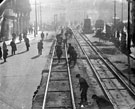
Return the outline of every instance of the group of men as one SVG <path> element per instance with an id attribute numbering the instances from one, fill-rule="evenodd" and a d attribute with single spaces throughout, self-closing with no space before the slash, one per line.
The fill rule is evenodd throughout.
<path id="1" fill-rule="evenodd" d="M 58 64 L 60 62 L 62 54 L 63 54 L 62 49 L 63 48 L 66 46 L 67 48 L 67 40 L 72 36 L 72 32 L 67 29 L 65 29 L 65 32 L 62 28 L 60 34 L 57 34 L 56 37 L 57 43 L 55 48 L 57 57 L 58 57 Z M 73 62 L 73 66 L 75 66 L 77 58 L 77 53 L 73 46 L 72 46 L 70 42 L 68 48 L 67 52 L 69 56 L 69 64 L 70 66 Z"/>
<path id="2" fill-rule="evenodd" d="M 2 59 L 2 55 L 5 63 L 8 55 L 8 52 L 7 45 L 5 41 L 3 41 L 2 48 L 0 46 L 0 59 Z M 13 35 L 12 33 L 12 39 L 10 43 L 11 49 L 11 55 L 15 55 L 16 53 L 15 52 L 17 51 L 17 47 L 15 42 L 16 38 L 15 32 Z M 27 34 L 24 34 L 24 39 L 26 47 L 26 50 L 29 51 L 30 43 L 29 44 L 29 39 L 27 38 Z M 2 53 L 2 51 L 3 51 L 3 52 Z"/>
<path id="3" fill-rule="evenodd" d="M 62 54 L 62 48 L 65 47 L 65 44 L 68 48 L 67 53 L 69 56 L 69 65 L 73 64 L 74 67 L 76 65 L 77 57 L 77 53 L 75 49 L 71 44 L 70 42 L 67 46 L 67 39 L 69 38 L 66 38 L 72 35 L 70 30 L 70 32 L 68 31 L 64 31 L 63 29 L 62 29 L 60 34 L 58 34 L 56 35 L 57 43 L 55 48 L 56 50 L 56 54 L 58 58 L 58 62 L 59 64 Z M 79 81 L 79 83 L 81 94 L 80 93 L 81 100 L 79 104 L 84 106 L 88 104 L 87 97 L 87 93 L 89 86 L 85 78 L 81 77 L 81 75 L 79 74 L 77 74 L 76 77 Z M 98 96 L 94 94 L 93 96 L 92 94 L 92 99 L 96 101 L 100 109 L 113 109 L 113 107 L 111 103 L 107 98 L 100 96 Z M 65 35 L 64 33 L 65 32 Z"/>

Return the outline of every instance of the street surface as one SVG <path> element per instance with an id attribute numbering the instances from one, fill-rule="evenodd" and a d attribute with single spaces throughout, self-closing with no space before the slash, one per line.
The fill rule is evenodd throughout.
<path id="1" fill-rule="evenodd" d="M 30 40 L 30 49 L 27 53 L 25 45 L 25 43 L 23 42 L 17 44 L 17 50 L 16 55 L 12 56 L 10 56 L 11 54 L 11 48 L 9 45 L 8 48 L 9 52 L 7 53 L 9 54 L 6 63 L 3 63 L 3 60 L 0 60 L 0 109 L 31 109 L 32 101 L 33 94 L 37 87 L 40 83 L 41 77 L 41 73 L 44 67 L 49 53 L 50 47 L 52 43 L 49 41 L 45 41 L 43 42 L 44 46 L 43 53 L 41 56 L 38 56 L 37 45 L 37 43 L 40 39 L 40 35 L 35 38 L 34 39 L 33 35 L 28 35 L 28 37 Z"/>

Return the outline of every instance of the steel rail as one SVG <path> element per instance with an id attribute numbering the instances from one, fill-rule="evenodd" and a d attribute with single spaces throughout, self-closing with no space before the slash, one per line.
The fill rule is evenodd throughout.
<path id="1" fill-rule="evenodd" d="M 67 65 L 68 69 L 68 75 L 70 87 L 71 93 L 72 103 L 73 109 L 76 109 L 75 101 L 74 96 L 72 83 L 71 74 L 69 65 L 68 60 L 67 50 L 67 46 L 65 46 L 66 60 Z"/>
<path id="2" fill-rule="evenodd" d="M 50 63 L 48 76 L 46 86 L 46 88 L 44 93 L 44 97 L 42 109 L 45 109 L 46 102 L 47 94 L 49 83 L 51 73 L 53 60 L 54 55 L 55 51 L 55 48 L 56 42 L 55 42 L 53 51 L 51 59 L 51 63 Z"/>
<path id="3" fill-rule="evenodd" d="M 90 46 L 93 50 L 94 51 L 96 51 L 94 52 L 98 54 L 98 55 L 109 69 L 112 71 L 123 84 L 128 90 L 130 93 L 131 94 L 135 97 L 135 93 L 128 85 L 121 77 L 121 75 L 120 75 L 112 68 L 111 67 L 109 64 L 97 50 L 93 47 L 92 42 L 88 39 L 86 35 L 85 35 L 83 36 L 83 35 L 79 33 L 82 37 L 83 38 L 84 38 L 84 39 Z M 84 36 L 87 38 L 87 41 L 84 37 Z"/>
<path id="4" fill-rule="evenodd" d="M 127 81 L 131 81 L 130 82 L 135 88 L 135 83 L 134 83 L 130 80 L 128 80 L 128 77 L 123 74 L 117 67 L 113 64 L 112 63 L 108 58 L 104 58 L 109 62 L 109 64 L 113 65 L 111 66 L 115 68 L 113 69 L 117 69 L 115 70 L 121 74 L 119 75 L 122 75 L 125 79 L 126 77 Z M 97 48 L 89 39 L 89 38 L 85 35 L 88 41 L 90 41 L 91 44 L 93 44 L 91 45 L 95 47 L 98 52 L 100 52 L 100 53 L 103 58 L 102 54 L 105 54 Z"/>
<path id="5" fill-rule="evenodd" d="M 96 70 L 93 65 L 91 61 L 85 51 L 81 46 L 79 43 L 79 42 L 74 34 L 73 34 L 75 39 L 76 39 L 77 42 L 84 55 L 85 55 L 87 60 L 89 64 L 97 79 L 103 91 L 103 92 L 107 98 L 108 98 L 112 105 L 113 105 L 114 109 L 119 109 L 119 107 L 117 106 L 118 105 L 113 102 L 115 101 L 112 101 L 111 96 L 110 96 L 105 88 L 106 87 L 101 81 L 97 71 Z"/>
<path id="6" fill-rule="evenodd" d="M 113 72 L 114 71 L 114 68 L 110 67 L 110 65 L 108 65 L 108 63 L 107 64 L 105 63 L 107 61 L 104 58 L 102 58 L 99 56 L 100 53 L 99 54 L 95 50 L 92 49 L 93 51 L 96 52 L 97 55 L 98 55 L 104 64 L 105 64 L 108 69 L 115 75 L 117 80 L 119 80 L 119 81 L 122 85 L 124 85 L 126 89 L 125 90 L 129 92 L 130 96 L 132 96 L 131 98 L 133 98 L 134 99 L 134 95 L 133 95 L 134 93 L 130 92 L 130 90 L 125 86 L 125 84 L 119 79 L 119 75 L 118 76 Z M 123 96 L 124 96 L 123 93 L 121 93 L 121 91 L 120 91 L 121 89 L 120 89 L 115 85 L 112 80 L 111 83 L 113 83 L 113 86 L 115 86 L 116 87 L 116 89 L 114 89 L 118 91 L 118 93 L 120 93 Z M 88 43 L 88 41 L 79 33 L 79 34 Z M 127 99 L 125 99 L 128 105 L 129 104 L 129 101 Z M 89 44 L 89 45 L 91 48 L 95 48 L 93 46 Z M 112 94 L 110 94 L 113 97 L 113 95 Z M 123 91 L 124 89 L 122 89 Z M 131 106 L 129 105 L 129 107 Z M 106 75 L 109 76 L 109 75 Z M 109 79 L 110 77 L 108 78 Z M 120 78 L 122 79 L 121 77 Z M 118 73 L 116 72 L 116 73 Z M 101 79 L 102 80 L 102 78 Z M 118 106 L 120 106 L 118 105 Z M 105 61 L 105 62 L 104 62 Z M 124 81 L 125 82 L 125 81 Z M 108 89 L 109 90 L 109 89 Z M 110 89 L 111 90 L 111 89 Z M 133 95 L 133 96 L 132 95 Z M 116 103 L 117 104 L 117 103 Z"/>
<path id="7" fill-rule="evenodd" d="M 71 100 L 72 106 L 71 104 L 72 108 L 72 109 L 76 109 L 74 96 L 72 83 L 71 76 L 70 68 L 68 63 L 68 59 L 67 52 L 66 53 L 67 49 L 65 45 L 65 51 L 66 57 L 67 69 L 68 77 L 70 92 L 71 96 Z M 47 94 L 48 92 L 49 82 L 51 77 L 52 67 L 53 61 L 55 58 L 54 57 L 55 49 L 55 45 L 53 51 L 51 58 L 51 62 L 50 63 L 48 76 L 47 80 L 46 87 L 44 94 L 44 98 L 43 102 L 42 109 L 45 109 L 46 105 Z M 56 91 L 57 92 L 62 92 L 62 91 Z M 52 91 L 52 92 L 56 92 L 54 91 Z M 56 46 L 56 41 L 55 44 Z M 63 93 L 64 92 L 65 92 L 64 90 Z M 53 106 L 52 108 L 54 108 Z"/>

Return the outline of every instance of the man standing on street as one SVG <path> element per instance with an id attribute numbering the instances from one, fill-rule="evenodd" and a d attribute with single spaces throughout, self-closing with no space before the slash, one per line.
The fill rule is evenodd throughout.
<path id="1" fill-rule="evenodd" d="M 25 43 L 27 51 L 29 51 L 30 43 L 29 45 L 29 40 L 26 36 L 25 41 Z"/>
<path id="2" fill-rule="evenodd" d="M 83 103 L 87 104 L 87 91 L 89 86 L 88 85 L 87 81 L 83 78 L 79 75 L 81 74 L 77 74 L 76 77 L 77 78 L 79 79 L 79 82 L 81 94 L 81 100 L 80 104 L 85 104 Z"/>
<path id="3" fill-rule="evenodd" d="M 0 61 L 2 58 L 2 50 L 0 45 Z"/>
<path id="4" fill-rule="evenodd" d="M 11 50 L 12 48 L 11 53 L 13 55 L 15 55 L 15 52 L 17 49 L 16 45 L 13 38 L 11 42 L 10 41 Z"/>
<path id="5" fill-rule="evenodd" d="M 38 47 L 38 55 L 42 55 L 43 43 L 41 39 L 39 43 L 38 41 L 37 49 Z"/>
<path id="6" fill-rule="evenodd" d="M 6 60 L 8 53 L 7 45 L 6 44 L 4 40 L 3 43 L 3 58 L 5 63 L 6 61 Z"/>
<path id="7" fill-rule="evenodd" d="M 42 31 L 41 36 L 42 42 L 44 39 L 44 33 Z"/>

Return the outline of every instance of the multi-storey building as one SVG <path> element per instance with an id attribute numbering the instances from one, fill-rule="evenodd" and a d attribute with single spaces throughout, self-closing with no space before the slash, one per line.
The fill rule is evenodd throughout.
<path id="1" fill-rule="evenodd" d="M 0 37 L 1 42 L 3 40 L 7 40 L 12 38 L 12 33 L 16 33 L 17 34 L 21 33 L 25 30 L 26 30 L 29 25 L 29 21 L 30 17 L 29 17 L 31 9 L 30 6 L 29 0 L 22 0 L 24 1 L 18 0 L 6 0 L 3 2 L 7 2 L 0 5 L 2 6 L 0 8 L 4 9 L 3 10 L 3 12 L 1 12 L 1 25 L 0 25 L 1 27 L 0 34 L 1 32 Z"/>

